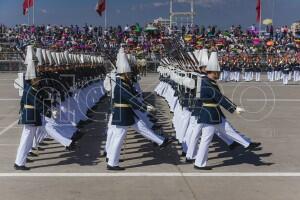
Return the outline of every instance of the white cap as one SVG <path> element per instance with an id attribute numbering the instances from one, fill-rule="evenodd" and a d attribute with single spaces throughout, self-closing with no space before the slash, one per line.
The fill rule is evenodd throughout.
<path id="1" fill-rule="evenodd" d="M 77 64 L 76 54 L 72 54 L 72 58 L 74 64 L 75 62 Z"/>
<path id="2" fill-rule="evenodd" d="M 51 52 L 51 56 L 54 61 L 56 66 L 58 66 L 58 61 L 56 57 L 56 53 L 55 52 Z"/>
<path id="3" fill-rule="evenodd" d="M 77 63 L 76 59 L 76 55 L 74 54 L 73 53 L 71 57 L 72 63 Z"/>
<path id="4" fill-rule="evenodd" d="M 207 71 L 215 72 L 219 72 L 220 70 L 220 65 L 219 65 L 217 52 L 212 52 L 207 65 L 206 70 Z"/>
<path id="5" fill-rule="evenodd" d="M 76 57 L 75 58 L 77 63 L 81 63 L 81 55 L 80 54 L 76 54 Z"/>
<path id="6" fill-rule="evenodd" d="M 73 62 L 77 64 L 78 62 L 77 56 L 78 58 L 77 54 L 73 54 Z"/>
<path id="7" fill-rule="evenodd" d="M 30 45 L 28 46 L 27 47 L 27 51 L 26 58 L 24 64 L 26 65 L 26 69 L 25 80 L 31 80 L 35 78 L 36 78 L 36 64 L 34 60 L 33 47 L 34 46 Z"/>
<path id="8" fill-rule="evenodd" d="M 42 52 L 42 49 L 41 48 L 37 48 L 36 51 L 36 56 L 38 60 L 38 66 L 42 66 L 44 63 Z"/>
<path id="9" fill-rule="evenodd" d="M 200 62 L 200 66 L 207 66 L 208 62 L 208 49 L 203 49 L 201 55 Z"/>
<path id="10" fill-rule="evenodd" d="M 44 59 L 45 64 L 48 63 L 49 63 L 46 53 L 46 49 L 42 49 L 43 61 Z"/>
<path id="11" fill-rule="evenodd" d="M 28 64 L 29 60 L 32 60 L 33 56 L 33 52 L 34 54 L 33 50 L 33 46 L 32 45 L 28 45 L 30 46 L 27 46 L 26 51 L 26 55 L 24 63 L 25 65 Z"/>
<path id="12" fill-rule="evenodd" d="M 99 64 L 103 63 L 103 59 L 100 55 L 97 59 L 98 59 Z"/>
<path id="13" fill-rule="evenodd" d="M 46 50 L 47 60 L 48 58 L 49 64 L 51 67 L 54 63 L 52 62 L 54 62 L 52 57 L 51 54 L 50 50 Z"/>
<path id="14" fill-rule="evenodd" d="M 202 50 L 203 49 L 199 50 L 198 49 L 197 54 L 195 54 L 198 62 L 200 66 L 201 62 Z"/>
<path id="15" fill-rule="evenodd" d="M 87 59 L 88 63 L 92 63 L 92 58 L 89 54 L 87 57 Z"/>
<path id="16" fill-rule="evenodd" d="M 96 64 L 97 63 L 96 56 L 92 56 L 92 60 L 93 64 Z"/>
<path id="17" fill-rule="evenodd" d="M 55 53 L 57 61 L 57 65 L 60 66 L 62 63 L 61 56 L 60 58 L 60 53 L 57 52 Z"/>
<path id="18" fill-rule="evenodd" d="M 117 66 L 117 73 L 121 74 L 122 73 L 127 73 L 131 72 L 131 70 L 130 66 L 128 62 L 128 60 L 123 48 L 121 48 L 117 57 L 116 68 Z"/>
<path id="19" fill-rule="evenodd" d="M 131 61 L 131 54 L 127 54 L 127 58 L 130 63 Z"/>
<path id="20" fill-rule="evenodd" d="M 66 64 L 66 59 L 64 55 L 64 52 L 61 52 L 60 55 L 61 62 L 62 64 Z"/>
<path id="21" fill-rule="evenodd" d="M 68 57 L 69 63 L 75 63 L 74 59 L 74 55 L 72 54 L 68 54 Z"/>
<path id="22" fill-rule="evenodd" d="M 121 53 L 125 53 L 125 49 L 122 47 L 120 48 L 118 53 L 120 54 Z"/>
<path id="23" fill-rule="evenodd" d="M 19 78 L 15 79 L 14 86 L 16 89 L 19 89 L 19 96 L 22 96 L 23 95 L 24 81 L 24 74 L 22 73 L 18 73 L 18 77 Z"/>
<path id="24" fill-rule="evenodd" d="M 197 61 L 198 63 L 198 57 L 197 59 L 198 55 L 198 54 L 200 50 L 197 49 L 193 51 L 194 57 L 193 55 L 193 60 Z"/>
<path id="25" fill-rule="evenodd" d="M 90 56 L 90 62 L 92 65 L 95 64 L 94 56 Z"/>
<path id="26" fill-rule="evenodd" d="M 121 47 L 118 52 L 117 56 L 117 60 L 118 60 L 120 55 L 123 53 L 125 53 L 125 51 L 123 47 Z M 126 54 L 126 56 L 127 56 L 127 55 Z M 128 59 L 128 58 L 127 57 L 127 59 Z"/>
<path id="27" fill-rule="evenodd" d="M 188 52 L 188 53 L 190 57 L 193 61 L 194 63 L 195 61 L 195 60 L 192 52 Z"/>
<path id="28" fill-rule="evenodd" d="M 80 56 L 80 63 L 83 64 L 85 63 L 84 55 L 82 53 Z"/>

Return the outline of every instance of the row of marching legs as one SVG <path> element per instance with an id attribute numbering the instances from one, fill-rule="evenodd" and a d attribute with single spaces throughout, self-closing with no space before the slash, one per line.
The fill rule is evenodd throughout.
<path id="1" fill-rule="evenodd" d="M 58 143 L 65 147 L 67 151 L 72 151 L 76 149 L 76 142 L 84 135 L 79 129 L 91 121 L 88 117 L 87 113 L 92 112 L 92 108 L 96 105 L 105 94 L 102 81 L 97 81 L 89 85 L 89 86 L 75 90 L 72 96 L 70 96 L 58 104 L 55 109 L 58 110 L 56 117 L 52 117 L 42 116 L 42 126 L 24 125 L 15 161 L 15 166 L 21 166 L 24 170 L 30 170 L 24 165 L 28 162 L 34 162 L 27 157 L 34 157 L 38 156 L 35 150 L 42 150 L 41 145 L 46 141 L 54 140 Z"/>
<path id="2" fill-rule="evenodd" d="M 239 71 L 226 71 L 226 70 L 221 72 L 219 80 L 222 81 L 227 82 L 231 81 L 236 82 L 245 81 L 247 82 L 256 80 L 254 81 L 258 82 L 261 81 L 261 72 L 245 72 L 243 73 Z"/>
<path id="3" fill-rule="evenodd" d="M 261 80 L 261 72 L 245 72 L 243 73 L 239 71 L 233 71 L 235 72 L 227 71 L 226 70 L 221 72 L 219 80 L 222 81 L 227 82 L 231 81 L 236 82 L 244 81 L 248 82 L 253 81 L 260 82 Z M 271 82 L 278 81 L 282 81 L 283 85 L 288 85 L 289 81 L 293 81 L 296 82 L 300 81 L 300 71 L 293 71 L 288 72 L 276 71 L 268 71 L 267 74 L 267 80 Z"/>
<path id="4" fill-rule="evenodd" d="M 205 124 L 198 123 L 198 116 L 193 116 L 189 109 L 181 106 L 179 102 L 177 97 L 173 96 L 175 92 L 171 85 L 165 82 L 160 82 L 158 86 L 156 87 L 155 92 L 166 100 L 170 108 L 170 110 L 174 115 L 172 121 L 175 130 L 176 138 L 181 146 L 182 148 L 182 154 L 186 159 L 186 163 L 194 163 L 195 167 L 197 168 L 205 169 L 207 164 L 208 154 L 208 149 L 209 145 L 212 140 L 214 135 L 216 135 L 227 145 L 229 150 L 233 150 L 238 147 L 241 146 L 248 150 L 257 148 L 261 143 L 254 143 L 248 138 L 244 135 L 240 133 L 224 118 L 222 119 L 222 123 L 214 126 L 208 126 Z"/>
<path id="5" fill-rule="evenodd" d="M 293 71 L 287 72 L 284 73 L 280 71 L 271 71 L 267 72 L 267 76 L 269 81 L 271 82 L 278 81 L 283 81 L 281 82 L 285 85 L 288 85 L 289 81 L 293 81 L 296 82 L 300 81 L 300 71 L 296 71 L 297 70 Z"/>

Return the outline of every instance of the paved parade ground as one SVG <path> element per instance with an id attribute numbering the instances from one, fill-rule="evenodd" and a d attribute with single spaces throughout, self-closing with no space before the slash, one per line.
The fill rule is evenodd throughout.
<path id="1" fill-rule="evenodd" d="M 0 79 L 0 199 L 7 200 L 15 199 L 30 200 L 35 199 L 52 200 L 95 199 L 116 200 L 123 199 L 134 200 L 161 199 L 184 200 L 192 199 L 215 200 L 221 199 L 226 200 L 236 199 L 249 200 L 269 199 L 276 200 L 282 199 L 295 200 L 300 200 L 300 85 L 292 84 L 285 86 L 280 82 L 261 82 L 221 83 L 220 85 L 226 95 L 236 103 L 246 108 L 246 114 L 238 116 L 225 113 L 236 128 L 253 140 L 262 143 L 262 147 L 251 152 L 239 148 L 231 151 L 221 142 L 216 139 L 210 147 L 208 165 L 213 167 L 212 172 L 200 172 L 194 169 L 192 164 L 186 164 L 184 158 L 180 157 L 181 152 L 180 146 L 174 143 L 166 149 L 160 150 L 145 139 L 130 131 L 123 149 L 121 166 L 125 167 L 126 171 L 113 173 L 106 170 L 105 158 L 101 156 L 105 142 L 106 118 L 106 112 L 109 106 L 107 99 L 102 99 L 97 108 L 90 116 L 94 121 L 84 126 L 81 131 L 85 133 L 84 137 L 80 140 L 78 149 L 74 152 L 68 152 L 60 145 L 51 140 L 40 147 L 39 157 L 33 158 L 34 162 L 26 164 L 32 169 L 26 173 L 14 171 L 13 165 L 21 133 L 22 127 L 18 125 L 19 99 L 18 93 L 12 84 L 17 74 L 9 73 L 1 73 Z M 158 75 L 150 73 L 147 77 L 143 77 L 141 83 L 147 101 L 152 102 L 159 111 L 157 116 L 165 134 L 170 135 L 174 134 L 171 123 L 171 114 L 166 102 L 152 92 L 158 82 Z"/>

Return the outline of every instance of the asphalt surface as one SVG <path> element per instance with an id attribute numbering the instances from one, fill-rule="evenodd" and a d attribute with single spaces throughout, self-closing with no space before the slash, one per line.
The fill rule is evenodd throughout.
<path id="1" fill-rule="evenodd" d="M 13 86 L 13 82 L 17 75 L 12 73 L 1 73 L 0 78 L 0 192 L 1 199 L 20 199 L 24 200 L 41 199 L 60 199 L 64 200 L 79 199 L 168 199 L 200 199 L 213 200 L 222 199 L 226 200 L 237 199 L 249 200 L 258 199 L 283 199 L 296 200 L 300 199 L 300 156 L 299 151 L 300 143 L 299 124 L 300 114 L 300 85 L 292 83 L 284 87 L 281 82 L 265 82 L 219 83 L 225 94 L 236 103 L 246 108 L 247 112 L 241 116 L 232 115 L 225 112 L 233 126 L 252 140 L 262 142 L 262 147 L 252 152 L 245 151 L 241 147 L 231 152 L 221 141 L 214 140 L 210 148 L 208 165 L 213 167 L 212 172 L 201 172 L 194 170 L 192 164 L 186 164 L 180 154 L 180 146 L 175 143 L 161 151 L 151 143 L 133 131 L 129 131 L 122 153 L 124 161 L 121 165 L 127 169 L 123 172 L 112 173 L 106 170 L 105 158 L 100 157 L 105 143 L 106 119 L 106 111 L 109 106 L 106 98 L 102 99 L 95 111 L 90 115 L 93 121 L 82 128 L 85 135 L 79 142 L 79 148 L 74 152 L 68 152 L 60 145 L 54 141 L 48 142 L 44 145 L 40 146 L 39 157 L 33 158 L 34 162 L 27 165 L 32 169 L 26 173 L 14 171 L 13 165 L 22 129 L 17 123 L 19 108 L 19 98 L 17 90 Z M 163 128 L 162 132 L 168 135 L 174 134 L 171 122 L 172 115 L 165 101 L 151 92 L 158 83 L 158 76 L 150 73 L 147 77 L 143 77 L 141 83 L 145 98 L 160 110 L 157 114 L 158 122 Z"/>

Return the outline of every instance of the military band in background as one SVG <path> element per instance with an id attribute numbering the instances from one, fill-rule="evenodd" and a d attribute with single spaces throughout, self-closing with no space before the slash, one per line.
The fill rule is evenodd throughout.
<path id="1" fill-rule="evenodd" d="M 263 56 L 263 60 L 261 56 L 244 56 L 228 56 L 220 57 L 221 73 L 220 80 L 227 82 L 231 81 L 236 82 L 244 81 L 248 82 L 252 81 L 256 82 L 265 81 L 275 82 L 273 81 L 281 81 L 285 86 L 290 82 L 288 81 L 297 82 L 300 80 L 300 59 L 291 55 Z M 266 79 L 262 79 L 262 75 L 266 75 Z"/>

